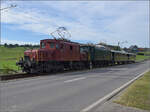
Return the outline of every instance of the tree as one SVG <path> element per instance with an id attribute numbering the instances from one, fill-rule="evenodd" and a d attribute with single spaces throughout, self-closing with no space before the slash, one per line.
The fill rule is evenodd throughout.
<path id="1" fill-rule="evenodd" d="M 8 47 L 7 42 L 6 44 L 5 42 L 4 47 Z"/>
<path id="2" fill-rule="evenodd" d="M 19 45 L 17 44 L 15 44 L 14 47 L 19 47 Z"/>

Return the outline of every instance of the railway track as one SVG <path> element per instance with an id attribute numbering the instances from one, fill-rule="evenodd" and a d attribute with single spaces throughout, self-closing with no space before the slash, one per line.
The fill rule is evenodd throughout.
<path id="1" fill-rule="evenodd" d="M 24 73 L 13 74 L 5 75 L 0 76 L 0 80 L 3 81 L 11 80 L 15 79 L 26 78 L 32 77 L 43 76 L 51 75 L 55 75 L 59 73 L 63 73 L 72 72 L 79 71 L 88 70 L 90 69 L 84 69 L 82 70 L 66 70 L 59 72 L 60 71 L 55 72 L 57 71 L 49 73 L 34 73 L 30 74 Z M 141 62 L 146 61 L 148 60 L 142 60 L 144 61 L 139 61 Z M 118 64 L 114 65 L 112 66 L 117 66 Z M 109 66 L 104 66 L 107 67 L 111 67 Z M 134 63 L 138 63 L 140 62 L 136 62 Z"/>
<path id="2" fill-rule="evenodd" d="M 0 80 L 3 81 L 16 79 L 23 78 L 35 77 L 40 76 L 54 75 L 55 75 L 59 73 L 64 73 L 78 71 L 83 71 L 81 70 L 66 70 L 59 72 L 60 71 L 55 72 L 57 71 L 53 72 L 47 73 L 31 73 L 33 74 L 23 73 L 14 74 L 4 75 L 0 76 Z M 82 69 L 85 70 L 89 70 L 87 69 Z"/>

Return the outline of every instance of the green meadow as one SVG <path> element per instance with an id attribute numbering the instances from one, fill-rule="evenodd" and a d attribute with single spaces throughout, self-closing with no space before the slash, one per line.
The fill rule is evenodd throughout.
<path id="1" fill-rule="evenodd" d="M 18 71 L 18 66 L 17 68 L 16 63 L 19 59 L 19 58 L 23 56 L 24 52 L 24 51 L 27 49 L 23 47 L 9 48 L 2 46 L 0 46 L 0 68 L 1 74 L 4 69 L 8 69 L 14 71 Z"/>
<path id="2" fill-rule="evenodd" d="M 136 55 L 136 61 L 140 61 L 150 58 L 150 56 L 138 55 Z"/>
<path id="3" fill-rule="evenodd" d="M 136 55 L 136 61 L 140 61 L 150 58 L 150 52 L 139 52 L 145 54 L 143 55 Z"/>

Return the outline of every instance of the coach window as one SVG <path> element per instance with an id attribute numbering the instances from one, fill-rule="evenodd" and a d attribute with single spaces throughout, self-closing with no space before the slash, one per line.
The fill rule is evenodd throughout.
<path id="1" fill-rule="evenodd" d="M 54 43 L 50 43 L 50 48 L 54 48 Z"/>

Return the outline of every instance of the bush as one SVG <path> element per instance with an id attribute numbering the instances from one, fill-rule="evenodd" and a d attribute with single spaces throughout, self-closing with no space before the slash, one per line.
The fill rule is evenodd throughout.
<path id="1" fill-rule="evenodd" d="M 144 53 L 139 53 L 141 52 L 137 53 L 139 55 L 144 55 Z"/>

